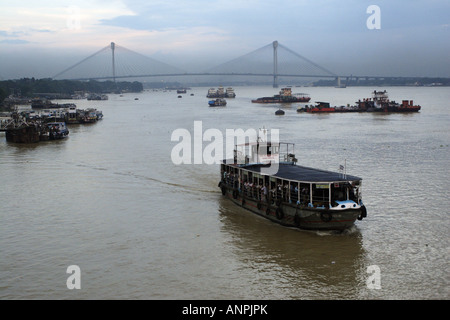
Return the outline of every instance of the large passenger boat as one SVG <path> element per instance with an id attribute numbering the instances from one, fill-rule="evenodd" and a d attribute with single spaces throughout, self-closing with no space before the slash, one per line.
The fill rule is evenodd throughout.
<path id="1" fill-rule="evenodd" d="M 223 196 L 230 199 L 236 204 L 268 219 L 286 226 L 312 230 L 343 230 L 352 226 L 357 219 L 361 220 L 368 215 L 362 200 L 361 188 L 363 183 L 361 178 L 340 172 L 334 172 L 297 165 L 294 153 L 294 143 L 275 143 L 262 141 L 258 138 L 256 142 L 237 145 L 234 151 L 234 159 L 226 159 L 222 161 L 220 169 L 221 178 L 219 183 Z M 271 172 L 277 165 L 279 170 Z"/>

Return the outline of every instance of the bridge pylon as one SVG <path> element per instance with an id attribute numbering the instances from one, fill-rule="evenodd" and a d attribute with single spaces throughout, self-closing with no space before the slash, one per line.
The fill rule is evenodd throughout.
<path id="1" fill-rule="evenodd" d="M 112 66 L 113 80 L 115 84 L 116 81 L 115 64 L 115 43 L 113 42 L 112 41 L 110 45 L 112 52 Z"/>
<path id="2" fill-rule="evenodd" d="M 278 59 L 277 55 L 278 41 L 273 41 L 273 88 L 278 88 Z"/>

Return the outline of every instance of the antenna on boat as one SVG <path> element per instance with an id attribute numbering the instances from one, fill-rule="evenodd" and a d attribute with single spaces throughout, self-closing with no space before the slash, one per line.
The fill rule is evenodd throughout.
<path id="1" fill-rule="evenodd" d="M 262 129 L 260 127 L 257 134 L 257 142 L 260 143 L 258 142 L 263 142 L 263 140 L 260 136 L 259 133 L 262 131 L 265 138 L 267 137 L 267 129 L 265 127 L 264 125 Z"/>
<path id="2" fill-rule="evenodd" d="M 344 165 L 340 165 L 339 167 L 339 171 L 340 170 L 342 174 L 342 178 L 345 179 L 346 179 L 346 158 L 344 161 Z"/>

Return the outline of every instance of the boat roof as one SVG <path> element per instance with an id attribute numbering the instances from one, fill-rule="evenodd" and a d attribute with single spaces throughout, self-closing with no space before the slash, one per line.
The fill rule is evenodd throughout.
<path id="1" fill-rule="evenodd" d="M 336 182 L 353 181 L 362 180 L 362 178 L 348 174 L 344 177 L 342 173 L 329 171 L 325 170 L 291 164 L 287 164 L 279 163 L 279 169 L 277 173 L 272 176 L 274 177 L 286 180 L 304 181 L 311 182 Z M 235 165 L 233 160 L 225 160 L 223 164 L 230 164 L 243 169 L 251 171 L 257 173 L 261 173 L 261 168 L 268 167 L 268 165 L 256 164 L 251 164 L 243 166 Z"/>

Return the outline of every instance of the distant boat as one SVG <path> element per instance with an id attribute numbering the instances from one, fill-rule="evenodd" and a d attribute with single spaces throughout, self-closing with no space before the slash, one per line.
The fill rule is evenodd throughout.
<path id="1" fill-rule="evenodd" d="M 87 96 L 87 100 L 108 100 L 108 96 L 104 94 L 100 94 L 92 93 Z"/>
<path id="2" fill-rule="evenodd" d="M 226 106 L 227 103 L 225 99 L 221 98 L 218 98 L 214 100 L 210 100 L 208 103 L 210 107 L 222 106 Z"/>
<path id="3" fill-rule="evenodd" d="M 285 113 L 283 110 L 279 109 L 275 112 L 275 115 L 284 115 Z"/>
<path id="4" fill-rule="evenodd" d="M 225 90 L 224 89 L 222 86 L 219 86 L 217 90 L 215 88 L 211 88 L 208 90 L 207 97 L 210 98 L 234 98 L 237 96 L 236 95 L 233 88 L 229 87 Z"/>
<path id="5" fill-rule="evenodd" d="M 287 87 L 288 88 L 282 88 L 279 93 L 279 95 L 275 95 L 271 97 L 263 97 L 252 100 L 252 103 L 300 103 L 309 102 L 311 98 L 310 98 L 308 94 L 304 93 L 300 93 L 292 94 L 291 88 Z"/>
<path id="6" fill-rule="evenodd" d="M 226 89 L 225 96 L 227 98 L 235 98 L 236 96 L 236 95 L 233 88 L 229 87 Z"/>

